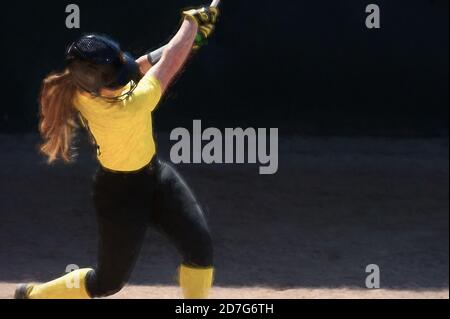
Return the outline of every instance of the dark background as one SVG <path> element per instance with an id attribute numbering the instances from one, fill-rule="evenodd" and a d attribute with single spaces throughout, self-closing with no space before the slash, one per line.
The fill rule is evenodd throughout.
<path id="1" fill-rule="evenodd" d="M 236 127 L 240 126 L 279 127 L 281 133 L 293 133 L 323 135 L 448 136 L 448 1 L 415 0 L 389 1 L 382 0 L 372 1 L 240 1 L 224 0 L 223 13 L 216 35 L 199 55 L 194 57 L 167 97 L 156 114 L 156 128 L 166 130 L 182 125 L 189 127 L 194 119 L 203 119 L 204 125 Z M 81 8 L 81 30 L 70 30 L 65 27 L 65 8 L 69 1 L 3 2 L 0 24 L 1 85 L 3 92 L 0 114 L 0 132 L 21 132 L 36 131 L 38 110 L 37 99 L 41 80 L 50 71 L 63 68 L 64 48 L 81 33 L 96 32 L 109 34 L 122 43 L 123 48 L 137 55 L 164 43 L 174 33 L 179 22 L 179 9 L 200 2 L 167 0 L 161 1 L 79 1 L 74 2 Z M 381 7 L 381 30 L 365 28 L 365 7 L 372 2 Z"/>

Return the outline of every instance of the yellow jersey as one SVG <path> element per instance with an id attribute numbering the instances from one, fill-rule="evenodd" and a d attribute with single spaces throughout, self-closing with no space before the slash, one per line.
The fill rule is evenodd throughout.
<path id="1" fill-rule="evenodd" d="M 162 94 L 161 85 L 155 77 L 147 73 L 141 80 L 131 95 L 124 100 L 112 102 L 100 97 L 92 97 L 84 95 L 80 92 L 76 93 L 73 103 L 75 107 L 85 119 L 99 149 L 97 157 L 101 165 L 109 170 L 128 172 L 138 170 L 149 164 L 156 152 L 156 147 L 153 135 L 152 120 L 152 112 L 158 104 Z M 129 85 L 123 89 L 124 93 L 129 90 Z"/>

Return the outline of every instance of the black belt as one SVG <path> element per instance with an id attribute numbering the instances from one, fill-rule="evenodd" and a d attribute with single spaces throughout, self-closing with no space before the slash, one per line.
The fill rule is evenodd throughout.
<path id="1" fill-rule="evenodd" d="M 155 155 L 150 162 L 141 168 L 137 170 L 133 171 L 116 171 L 105 167 L 101 165 L 100 166 L 101 170 L 110 173 L 122 175 L 132 175 L 141 173 L 141 172 L 149 170 L 152 171 L 155 169 L 156 164 L 158 161 L 157 156 Z"/>

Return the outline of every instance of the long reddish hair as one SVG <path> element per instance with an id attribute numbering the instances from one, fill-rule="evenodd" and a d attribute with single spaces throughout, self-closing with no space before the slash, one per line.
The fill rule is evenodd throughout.
<path id="1" fill-rule="evenodd" d="M 61 73 L 53 73 L 47 76 L 43 81 L 39 100 L 40 104 L 40 120 L 39 129 L 43 142 L 40 146 L 40 150 L 48 159 L 49 164 L 60 158 L 65 162 L 71 162 L 73 158 L 72 142 L 76 127 L 76 112 L 73 106 L 72 101 L 77 89 L 73 81 L 69 70 L 66 70 Z"/>

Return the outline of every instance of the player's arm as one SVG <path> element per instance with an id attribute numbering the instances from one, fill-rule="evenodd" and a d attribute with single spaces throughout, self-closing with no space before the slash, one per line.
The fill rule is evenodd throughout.
<path id="1" fill-rule="evenodd" d="M 148 55 L 143 55 L 136 60 L 137 65 L 138 64 L 141 74 L 143 75 L 145 74 L 151 69 L 152 65 L 149 60 L 147 56 Z"/>
<path id="2" fill-rule="evenodd" d="M 161 58 L 159 62 L 151 68 L 149 72 L 159 80 L 163 93 L 174 77 L 180 70 L 187 59 L 192 49 L 196 34 L 197 34 L 198 26 L 197 22 L 193 19 L 187 17 L 184 20 L 178 32 L 171 40 L 164 50 Z"/>
<path id="3" fill-rule="evenodd" d="M 152 61 L 157 61 L 155 65 L 148 71 L 157 78 L 161 84 L 162 92 L 166 89 L 174 77 L 183 66 L 193 48 L 196 49 L 202 44 L 197 42 L 208 38 L 214 29 L 214 25 L 217 19 L 219 12 L 217 8 L 205 7 L 184 11 L 182 14 L 184 18 L 181 27 L 177 33 L 167 46 L 161 48 L 162 52 L 162 57 L 158 60 L 157 50 L 147 55 L 149 65 L 153 64 Z"/>

